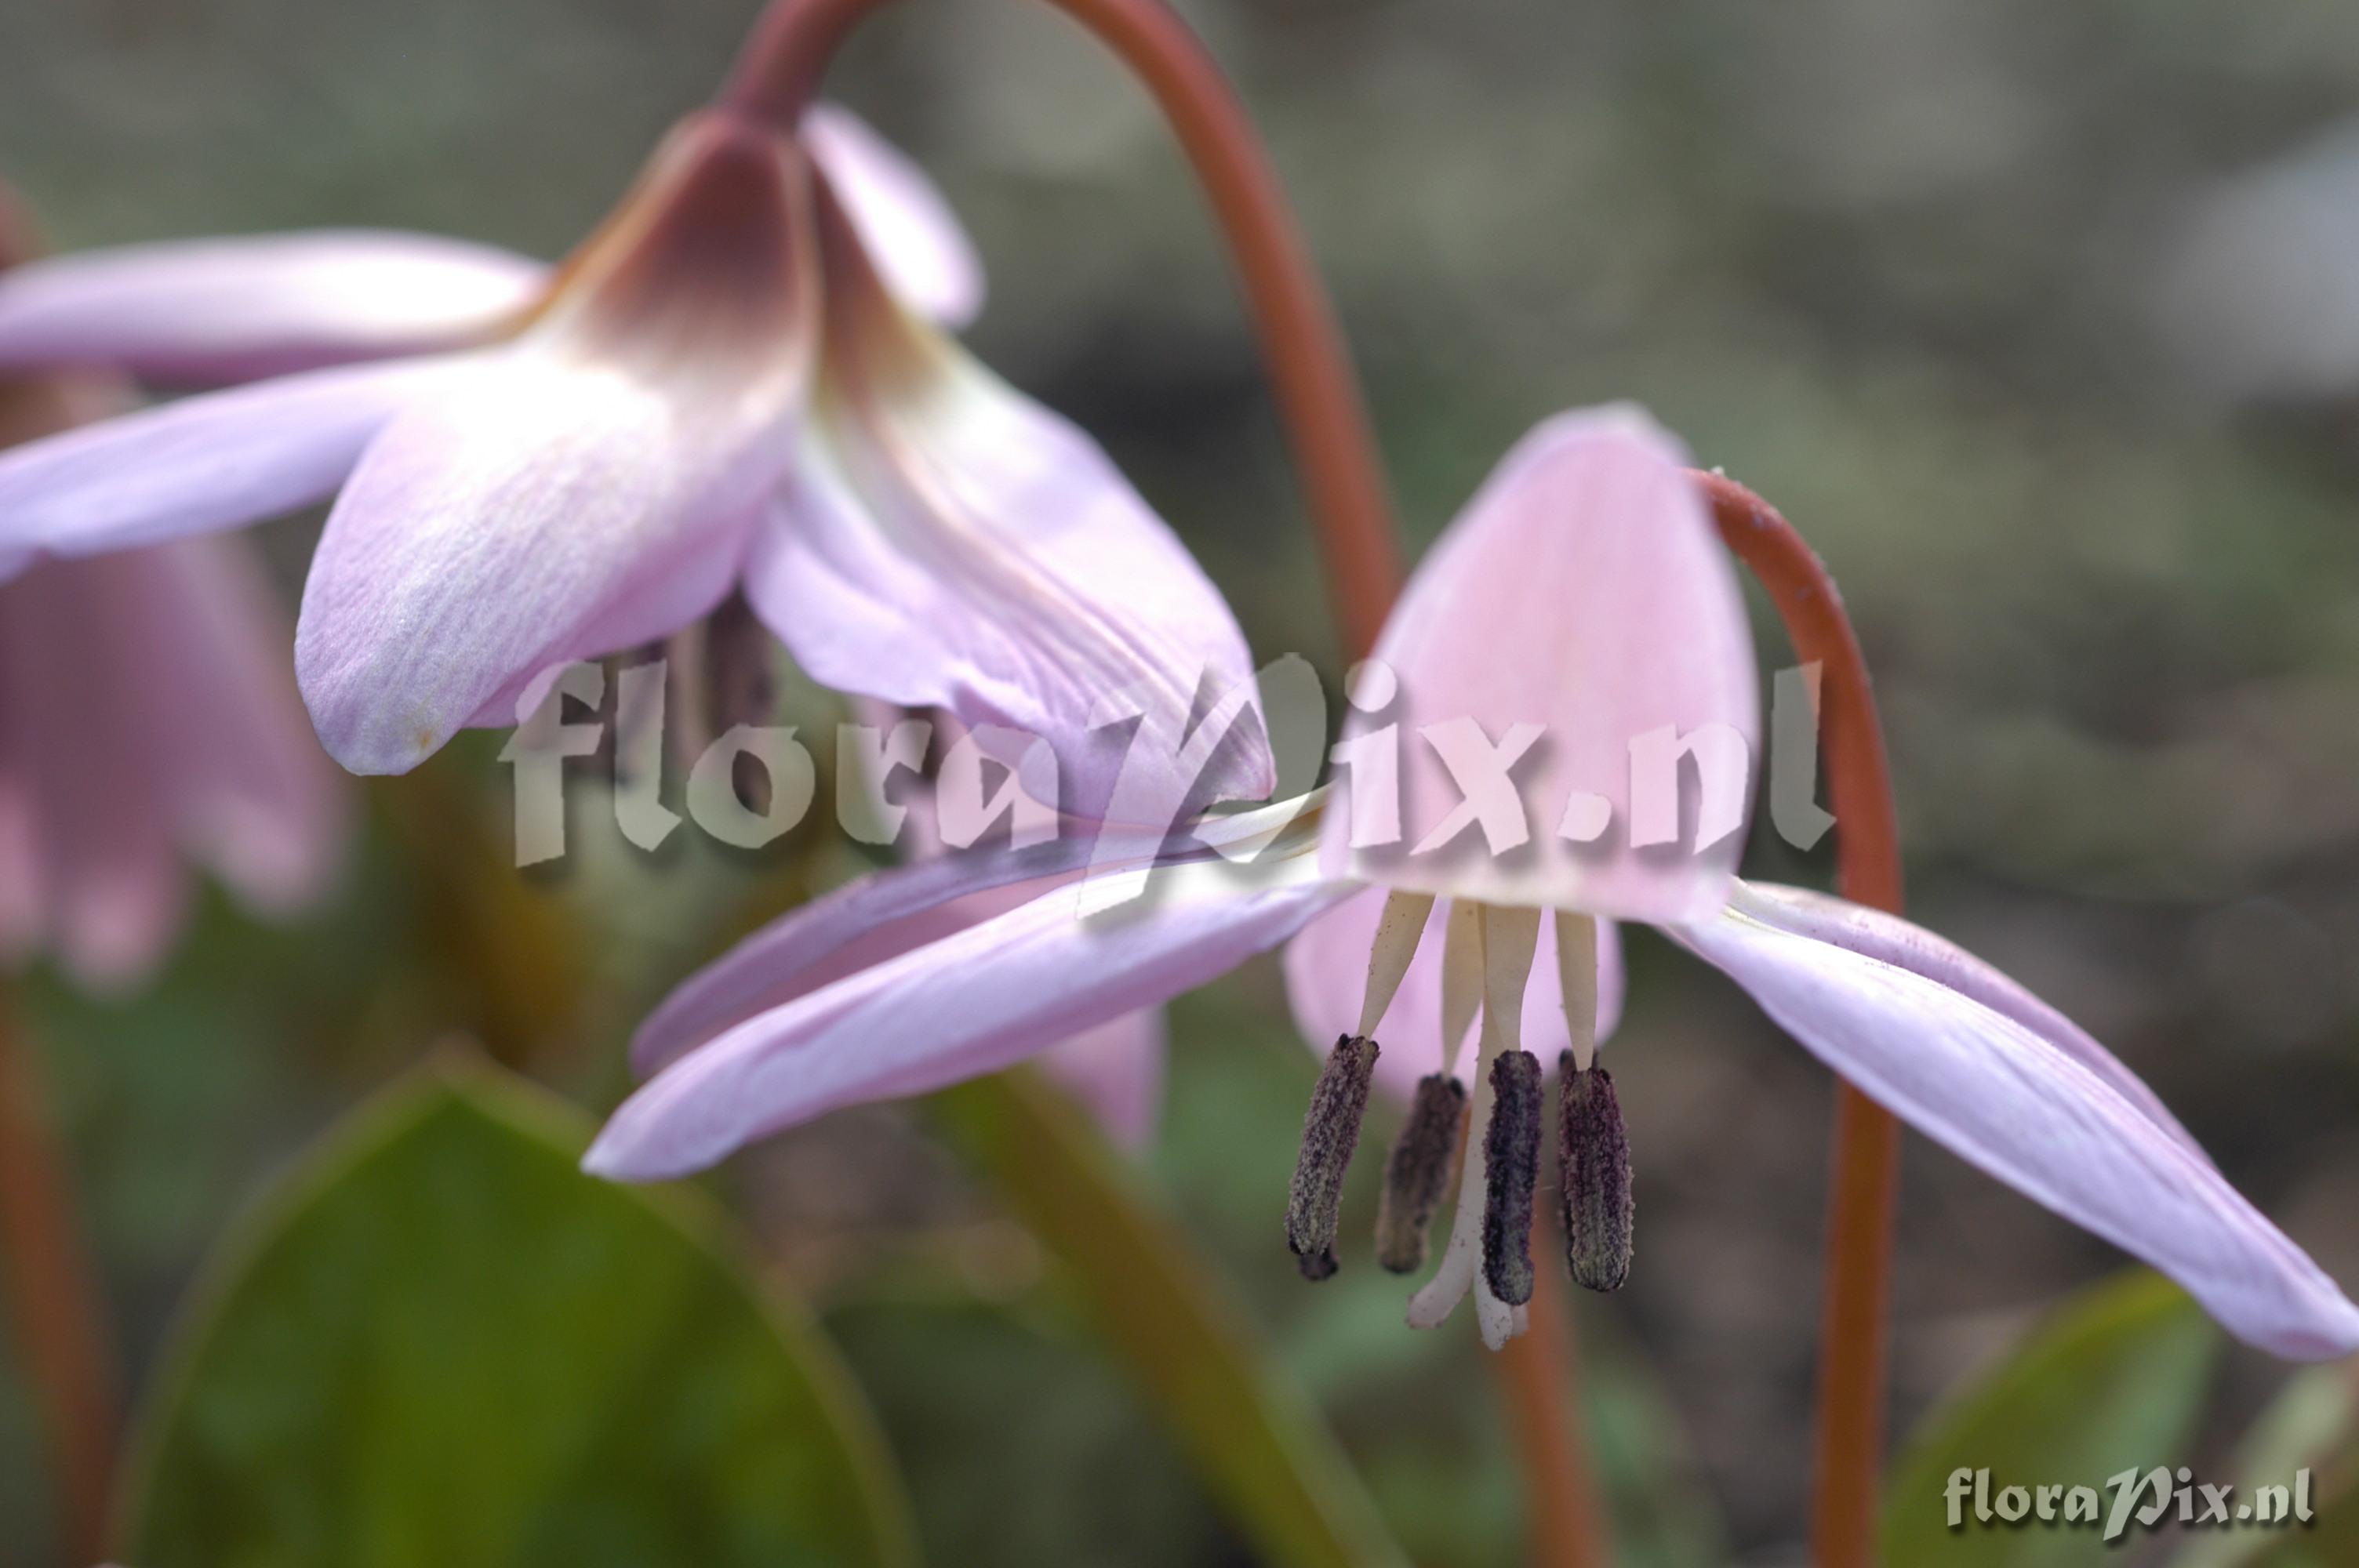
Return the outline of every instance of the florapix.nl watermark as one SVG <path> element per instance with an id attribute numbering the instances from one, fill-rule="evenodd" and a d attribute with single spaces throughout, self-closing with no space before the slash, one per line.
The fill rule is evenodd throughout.
<path id="1" fill-rule="evenodd" d="M 838 827 L 852 839 L 883 847 L 899 842 L 909 816 L 895 781 L 908 774 L 926 801 L 934 837 L 953 849 L 996 838 L 1020 849 L 1118 817 L 1132 838 L 1142 825 L 1172 830 L 1206 803 L 1191 788 L 1240 726 L 1259 726 L 1277 765 L 1277 799 L 1307 798 L 1325 764 L 1350 783 L 1353 849 L 1397 848 L 1414 857 L 1465 849 L 1504 857 L 1539 840 L 1650 851 L 1676 846 L 1699 854 L 1727 841 L 1747 820 L 1755 774 L 1751 742 L 1730 725 L 1658 726 L 1625 737 L 1626 783 L 1614 798 L 1589 790 L 1536 799 L 1526 764 L 1545 757 L 1550 739 L 1540 726 L 1516 724 L 1495 737 L 1472 718 L 1362 726 L 1353 739 L 1332 745 L 1324 692 L 1307 661 L 1290 654 L 1257 671 L 1253 689 L 1229 691 L 1184 722 L 1173 722 L 1127 693 L 1108 697 L 1092 719 L 1120 760 L 1109 815 L 1069 811 L 1060 759 L 1046 740 L 1006 725 L 962 729 L 913 714 L 885 723 L 843 722 L 814 734 L 803 726 L 736 722 L 682 747 L 674 669 L 660 657 L 621 667 L 584 661 L 552 667 L 531 684 L 518 705 L 518 729 L 501 755 L 513 768 L 516 864 L 541 866 L 567 854 L 568 788 L 595 773 L 610 781 L 613 817 L 626 843 L 653 853 L 686 826 L 734 849 L 762 849 L 803 823 L 818 799 L 825 752 Z M 1780 670 L 1772 682 L 1767 814 L 1777 835 L 1795 849 L 1812 849 L 1834 823 L 1817 802 L 1819 665 Z M 1398 795 L 1405 757 L 1426 754 L 1457 798 L 1439 825 L 1405 846 Z M 1353 667 L 1346 698 L 1361 715 L 1381 717 L 1398 691 L 1393 673 L 1372 661 Z M 603 758 L 603 769 L 568 765 Z"/>
<path id="2" fill-rule="evenodd" d="M 1942 1492 L 1946 1526 L 1951 1530 L 2039 1528 L 2094 1530 L 2105 1543 L 2120 1542 L 2134 1527 L 2149 1532 L 2167 1529 L 2305 1528 L 2314 1520 L 2310 1470 L 2298 1469 L 2288 1482 L 2254 1486 L 2247 1489 L 2197 1481 L 2189 1466 L 2121 1470 L 2099 1485 L 2061 1483 L 1994 1484 L 1991 1469 L 1961 1467 L 1951 1471 Z"/>

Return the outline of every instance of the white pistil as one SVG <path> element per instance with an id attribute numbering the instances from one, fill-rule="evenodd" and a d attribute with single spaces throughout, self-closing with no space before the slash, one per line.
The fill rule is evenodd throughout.
<path id="1" fill-rule="evenodd" d="M 1451 1072 L 1482 1003 L 1484 978 L 1480 904 L 1453 900 L 1446 917 L 1441 997 L 1441 1072 Z"/>
<path id="2" fill-rule="evenodd" d="M 1554 915 L 1555 946 L 1562 1000 L 1575 1067 L 1586 1073 L 1592 1066 L 1595 1058 L 1598 979 L 1597 933 L 1594 918 L 1559 909 Z"/>
<path id="3" fill-rule="evenodd" d="M 1446 1051 L 1462 1033 L 1475 1004 L 1466 995 L 1453 996 L 1452 979 L 1459 979 L 1458 991 L 1480 996 L 1483 1014 L 1477 1057 L 1472 1075 L 1473 1096 L 1459 1193 L 1449 1240 L 1437 1275 L 1411 1298 L 1407 1319 L 1412 1327 L 1438 1327 L 1471 1290 L 1475 1292 L 1478 1321 L 1485 1345 L 1495 1350 L 1526 1326 L 1527 1315 L 1494 1297 L 1481 1276 L 1483 1216 L 1487 1191 L 1483 1152 L 1493 1108 L 1489 1066 L 1504 1049 L 1519 1049 L 1522 1000 L 1537 945 L 1538 912 L 1452 903 L 1445 937 L 1443 1008 Z"/>
<path id="4" fill-rule="evenodd" d="M 1362 1037 L 1376 1037 L 1382 1018 L 1395 998 L 1417 950 L 1435 901 L 1433 894 L 1397 891 L 1388 894 L 1378 921 L 1371 950 L 1368 978 L 1357 1033 Z"/>

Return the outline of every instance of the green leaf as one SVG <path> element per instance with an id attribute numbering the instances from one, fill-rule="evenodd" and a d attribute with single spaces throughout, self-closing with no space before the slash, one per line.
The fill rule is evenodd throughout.
<path id="1" fill-rule="evenodd" d="M 1295 1568 L 1386 1568 L 1407 1561 L 1386 1534 L 1371 1500 L 1308 1398 L 1260 1351 L 1239 1310 L 1167 1217 L 1135 1190 L 1132 1176 L 1074 1107 L 1025 1069 L 973 1081 L 936 1096 L 933 1102 L 951 1140 L 992 1179 L 1005 1202 L 1077 1278 L 1097 1332 L 1150 1397 L 1214 1494 L 1265 1561 Z"/>
<path id="2" fill-rule="evenodd" d="M 2297 1470 L 2311 1466 L 2323 1480 L 2327 1458 L 2347 1448 L 2359 1428 L 2359 1384 L 2347 1365 L 2332 1364 L 2304 1368 L 2293 1373 L 2237 1444 L 2234 1478 L 2239 1497 L 2248 1497 L 2259 1486 L 2290 1486 Z M 2310 1560 L 2300 1554 L 2316 1547 L 2317 1537 L 2304 1534 L 2285 1541 L 2283 1532 L 2254 1529 L 2206 1530 L 2190 1536 L 2190 1544 L 2170 1560 L 2171 1568 L 2234 1568 L 2265 1562 L 2272 1568 L 2288 1568 Z M 2359 1495 L 2336 1494 L 2322 1505 L 2329 1532 L 2359 1530 Z M 2351 1561 L 2349 1554 L 2332 1561 Z"/>
<path id="3" fill-rule="evenodd" d="M 651 1194 L 595 1181 L 575 1168 L 589 1129 L 571 1109 L 490 1068 L 452 1065 L 431 1069 L 363 1108 L 277 1187 L 226 1252 L 183 1327 L 142 1431 L 123 1512 L 122 1555 L 144 1568 L 552 1568 L 901 1563 L 912 1556 L 901 1498 L 868 1417 L 836 1359 L 808 1322 L 762 1295 L 703 1210 L 678 1193 Z"/>
<path id="4" fill-rule="evenodd" d="M 2218 1331 L 2180 1288 L 2151 1271 L 2135 1269 L 2085 1292 L 2058 1310 L 2006 1359 L 1931 1415 L 1908 1445 L 1886 1494 L 1882 1557 L 1890 1563 L 1999 1565 L 2020 1568 L 2096 1561 L 2103 1552 L 2098 1531 L 2085 1527 L 1975 1521 L 1972 1496 L 1964 1503 L 1962 1530 L 1948 1529 L 1945 1488 L 1953 1471 L 1987 1469 L 1992 1499 L 2006 1486 L 2085 1486 L 2103 1492 L 2106 1478 L 2126 1469 L 2178 1465 L 2202 1403 L 2219 1345 Z"/>

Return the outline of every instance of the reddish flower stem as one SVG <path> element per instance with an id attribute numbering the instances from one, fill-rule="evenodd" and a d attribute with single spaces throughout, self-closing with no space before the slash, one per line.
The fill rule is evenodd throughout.
<path id="1" fill-rule="evenodd" d="M 0 991 L 0 1254 L 5 1254 L 8 1314 L 27 1385 L 41 1409 L 49 1430 L 61 1540 L 76 1563 L 102 1561 L 116 1437 L 117 1383 L 108 1345 L 103 1299 L 73 1219 L 75 1210 L 66 1162 L 52 1141 L 33 1053 L 20 1037 Z"/>
<path id="2" fill-rule="evenodd" d="M 1344 341 L 1280 186 L 1243 108 L 1215 61 L 1180 19 L 1159 0 L 1049 0 L 1091 32 L 1130 68 L 1163 112 L 1201 185 L 1230 248 L 1265 350 L 1265 362 L 1329 570 L 1332 597 L 1345 646 L 1356 654 L 1371 647 L 1402 577 L 1401 560 L 1385 474 Z M 796 124 L 832 56 L 854 25 L 885 0 L 774 0 L 744 48 L 719 101 L 737 112 L 784 127 Z"/>
<path id="3" fill-rule="evenodd" d="M 1814 1559 L 1821 1568 L 1866 1568 L 1873 1561 L 1881 1457 L 1887 1302 L 1897 1188 L 1899 1130 L 1894 1117 L 1847 1084 L 1841 1084 L 1836 1107 L 1821 1318 L 1813 1505 Z M 1880 725 L 1864 658 L 1833 583 L 1814 553 L 1776 510 L 1744 487 L 1717 475 L 1699 475 L 1723 537 L 1767 589 L 1788 631 L 1798 659 L 1821 665 L 1820 707 L 1830 798 L 1840 825 L 1837 879 L 1840 892 L 1854 902 L 1897 914 L 1903 902 L 1897 821 Z"/>

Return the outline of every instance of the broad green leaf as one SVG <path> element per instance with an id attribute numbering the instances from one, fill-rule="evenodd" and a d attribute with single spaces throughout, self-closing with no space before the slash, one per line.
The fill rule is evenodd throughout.
<path id="1" fill-rule="evenodd" d="M 277 1188 L 221 1260 L 179 1336 L 144 1427 L 124 1509 L 121 1555 L 142 1568 L 560 1568 L 899 1563 L 911 1556 L 901 1499 L 868 1418 L 832 1354 L 807 1322 L 761 1293 L 702 1212 L 676 1193 L 650 1194 L 584 1177 L 575 1164 L 589 1130 L 578 1115 L 494 1069 L 452 1065 L 431 1069 L 358 1113 Z"/>
<path id="2" fill-rule="evenodd" d="M 1292 1568 L 1381 1568 L 1406 1561 L 1386 1535 L 1371 1501 L 1308 1399 L 1260 1352 L 1237 1308 L 1165 1215 L 1135 1191 L 1132 1177 L 1076 1108 L 1024 1069 L 971 1082 L 936 1096 L 934 1103 L 952 1140 L 992 1180 L 1008 1206 L 1076 1276 L 1098 1332 L 1145 1390 L 1261 1560 Z"/>
<path id="3" fill-rule="evenodd" d="M 1887 1487 L 1882 1532 L 1883 1559 L 1893 1564 L 1964 1564 L 2029 1568 L 2100 1560 L 2099 1531 L 2057 1525 L 1977 1523 L 1971 1495 L 1963 1503 L 1962 1530 L 1949 1529 L 1945 1489 L 1953 1472 L 1987 1469 L 1994 1501 L 2006 1486 L 2087 1486 L 2103 1495 L 2105 1479 L 2126 1469 L 2179 1465 L 2204 1398 L 2219 1343 L 2218 1331 L 2178 1286 L 2147 1271 L 2136 1269 L 2091 1289 L 2062 1306 L 2006 1358 L 1932 1414 L 1911 1440 Z"/>
<path id="4" fill-rule="evenodd" d="M 2240 1497 L 2249 1497 L 2256 1486 L 2291 1486 L 2297 1470 L 2313 1468 L 2313 1492 L 2335 1454 L 2346 1451 L 2359 1432 L 2359 1382 L 2348 1365 L 2332 1364 L 2296 1370 L 2237 1444 L 2234 1478 Z M 2172 1568 L 2238 1568 L 2265 1562 L 2273 1568 L 2289 1568 L 2304 1560 L 2298 1553 L 2316 1544 L 2316 1537 L 2303 1534 L 2284 1541 L 2286 1532 L 2251 1529 L 2220 1530 L 2205 1528 L 2170 1563 Z M 2334 1530 L 2359 1527 L 2359 1497 L 2336 1496 L 2323 1503 Z"/>

